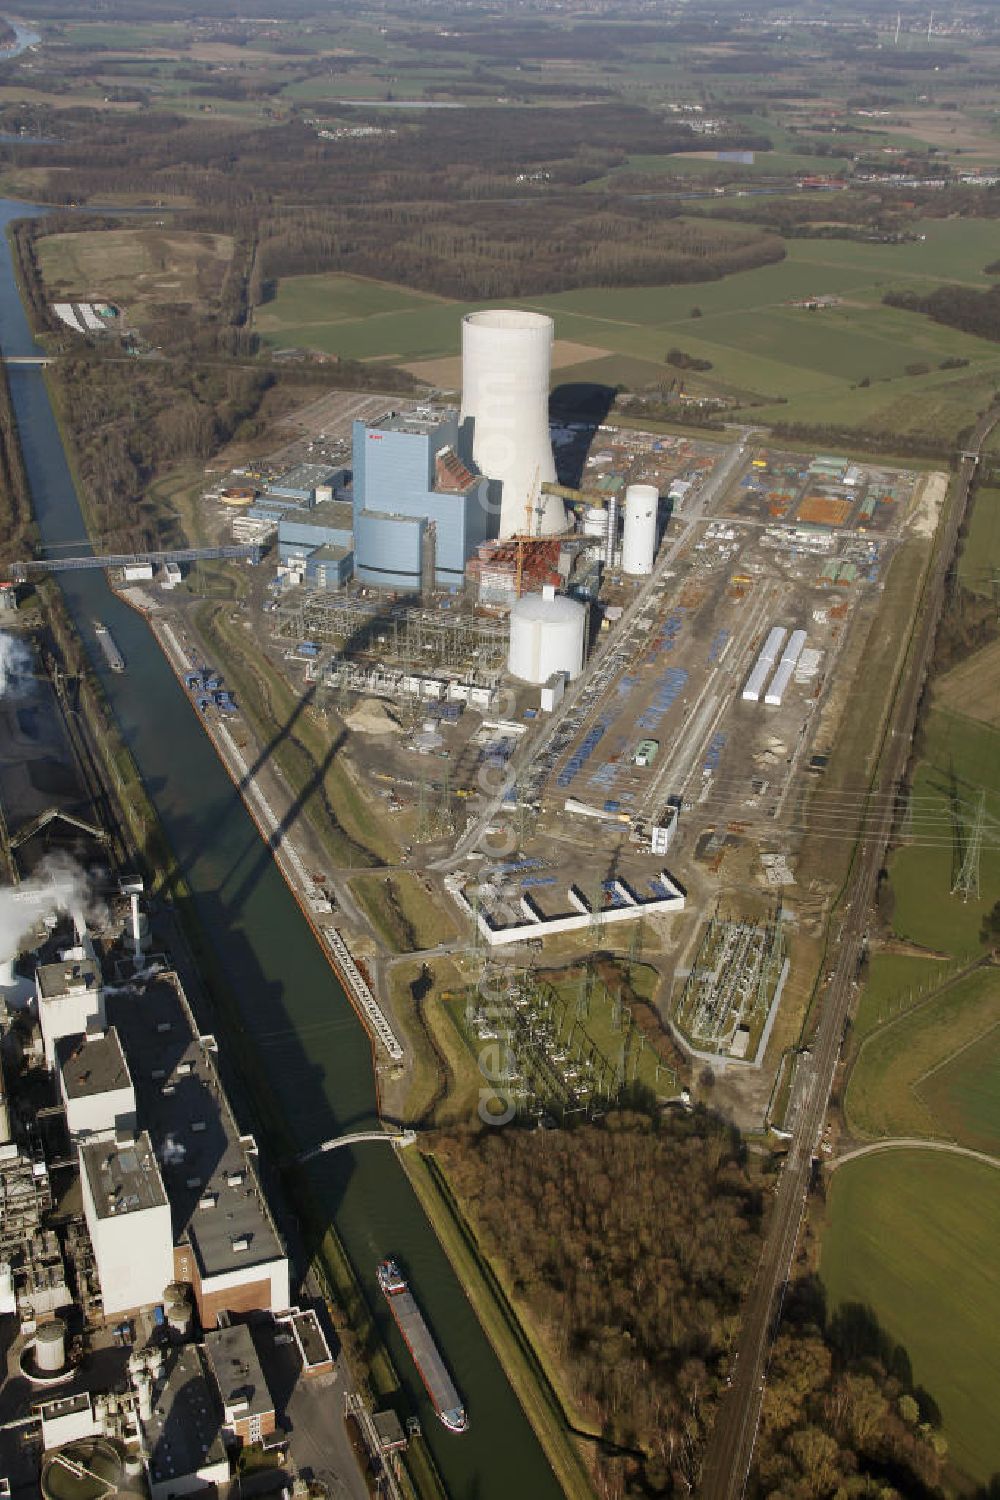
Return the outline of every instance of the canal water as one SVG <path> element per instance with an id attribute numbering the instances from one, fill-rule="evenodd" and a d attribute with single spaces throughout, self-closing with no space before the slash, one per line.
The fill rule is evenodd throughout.
<path id="1" fill-rule="evenodd" d="M 141 616 L 114 597 L 100 571 L 60 576 L 66 601 L 147 787 L 195 901 L 200 920 L 236 998 L 244 1028 L 256 1044 L 276 1100 L 300 1149 L 377 1123 L 371 1045 L 187 699 Z M 529 1424 L 391 1148 L 371 1143 L 333 1153 L 316 1162 L 311 1182 L 348 1252 L 453 1500 L 556 1500 L 561 1493 Z M 41 369 L 12 366 L 9 379 L 42 544 L 53 550 L 84 550 L 85 529 Z M 437 1421 L 376 1285 L 373 1269 L 389 1253 L 400 1257 L 467 1405 L 471 1429 L 461 1437 L 447 1434 Z M 36 352 L 17 291 L 5 232 L 11 220 L 38 210 L 0 200 L 0 347 L 7 357 Z M 92 634 L 94 619 L 106 621 L 128 665 L 125 674 L 110 674 Z M 339 1395 L 331 1395 L 331 1420 L 339 1420 Z"/>

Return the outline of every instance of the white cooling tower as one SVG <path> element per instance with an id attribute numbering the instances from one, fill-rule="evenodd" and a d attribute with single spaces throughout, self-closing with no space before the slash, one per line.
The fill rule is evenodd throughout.
<path id="1" fill-rule="evenodd" d="M 622 568 L 625 573 L 635 576 L 651 574 L 655 557 L 659 495 L 657 487 L 646 484 L 634 484 L 627 487 L 625 498 L 622 551 Z"/>
<path id="2" fill-rule="evenodd" d="M 550 317 L 528 311 L 493 309 L 465 315 L 462 326 L 463 373 L 461 419 L 473 419 L 472 456 L 479 471 L 502 485 L 499 535 L 502 540 L 520 532 L 542 536 L 560 533 L 566 528 L 565 508 L 558 497 L 540 494 L 540 485 L 557 479 L 548 426 L 549 383 L 554 326 Z"/>
<path id="3" fill-rule="evenodd" d="M 543 594 L 525 595 L 514 603 L 510 615 L 509 672 L 520 680 L 537 685 L 545 684 L 556 673 L 566 672 L 571 679 L 578 677 L 583 667 L 585 648 L 586 609 L 582 604 L 547 589 Z"/>

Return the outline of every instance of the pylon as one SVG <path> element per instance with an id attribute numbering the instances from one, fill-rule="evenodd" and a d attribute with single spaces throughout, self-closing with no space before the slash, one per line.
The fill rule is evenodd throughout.
<path id="1" fill-rule="evenodd" d="M 951 890 L 951 895 L 961 895 L 963 900 L 967 902 L 971 895 L 975 899 L 979 899 L 981 850 L 985 817 L 985 791 L 981 790 L 979 796 L 973 828 L 966 847 L 960 870 Z"/>

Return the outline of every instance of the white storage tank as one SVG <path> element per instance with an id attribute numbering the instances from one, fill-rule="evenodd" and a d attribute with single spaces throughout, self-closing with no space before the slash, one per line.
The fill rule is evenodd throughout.
<path id="1" fill-rule="evenodd" d="M 565 673 L 572 680 L 579 676 L 584 662 L 587 611 L 583 605 L 546 587 L 541 595 L 529 594 L 516 601 L 511 610 L 508 669 L 512 676 L 538 686 L 548 682 L 554 673 Z"/>
<path id="2" fill-rule="evenodd" d="M 65 1365 L 65 1325 L 60 1318 L 39 1326 L 35 1336 L 35 1355 L 38 1371 L 48 1373 L 59 1373 Z"/>
<path id="3" fill-rule="evenodd" d="M 627 487 L 625 497 L 622 556 L 623 572 L 633 576 L 649 575 L 652 571 L 656 547 L 659 494 L 656 486 L 645 484 L 634 484 Z"/>

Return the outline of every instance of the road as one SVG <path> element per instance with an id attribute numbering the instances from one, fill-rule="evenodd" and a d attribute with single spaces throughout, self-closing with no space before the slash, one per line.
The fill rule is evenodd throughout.
<path id="1" fill-rule="evenodd" d="M 859 844 L 839 910 L 844 919 L 831 973 L 819 999 L 819 1013 L 811 1048 L 800 1055 L 788 1115 L 794 1118 L 793 1136 L 776 1192 L 762 1256 L 744 1308 L 740 1343 L 733 1381 L 722 1404 L 707 1448 L 700 1494 L 702 1500 L 735 1500 L 745 1492 L 756 1437 L 768 1358 L 783 1289 L 787 1282 L 809 1186 L 812 1160 L 827 1111 L 881 865 L 892 828 L 895 799 L 891 794 L 898 787 L 908 760 L 920 696 L 930 660 L 946 582 L 975 469 L 973 458 L 962 458 L 956 479 L 954 501 L 946 512 L 913 631 L 911 652 L 888 723 L 873 787 L 867 826 Z M 1000 415 L 997 409 L 982 417 L 966 451 L 975 455 Z"/>

